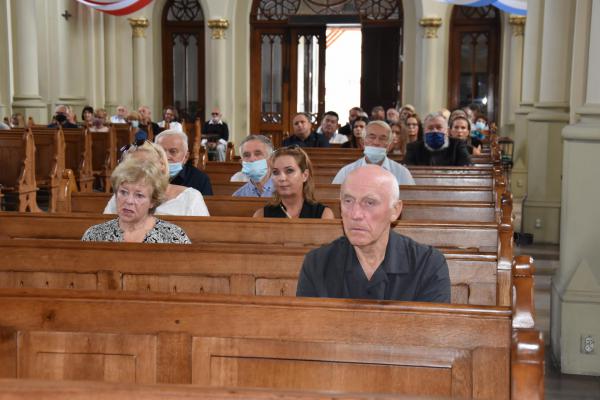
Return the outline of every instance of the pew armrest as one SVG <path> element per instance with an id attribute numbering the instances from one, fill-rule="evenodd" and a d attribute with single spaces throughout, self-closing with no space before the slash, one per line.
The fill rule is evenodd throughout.
<path id="1" fill-rule="evenodd" d="M 524 255 L 520 255 L 513 258 L 512 271 L 513 284 L 512 291 L 513 297 L 512 301 L 513 313 L 513 329 L 533 329 L 535 325 L 534 304 L 534 290 L 533 275 L 535 270 L 532 257 Z"/>
<path id="2" fill-rule="evenodd" d="M 544 399 L 544 369 L 545 365 L 544 356 L 544 343 L 541 333 L 535 329 L 514 329 L 512 338 L 511 359 L 511 399 L 516 400 L 524 399 L 529 400 L 540 400 Z"/>

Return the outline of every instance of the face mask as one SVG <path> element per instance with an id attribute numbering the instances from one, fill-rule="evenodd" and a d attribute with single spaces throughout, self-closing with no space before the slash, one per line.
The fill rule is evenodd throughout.
<path id="1" fill-rule="evenodd" d="M 171 178 L 174 177 L 179 174 L 179 173 L 183 168 L 183 166 L 181 162 L 177 163 L 169 163 L 169 175 Z"/>
<path id="2" fill-rule="evenodd" d="M 470 136 L 475 139 L 482 140 L 485 138 L 485 135 L 483 134 L 478 130 L 473 130 L 475 131 L 471 131 Z"/>
<path id="3" fill-rule="evenodd" d="M 251 162 L 242 161 L 242 173 L 249 177 L 251 181 L 260 182 L 266 175 L 268 170 L 267 159 L 258 160 Z"/>
<path id="4" fill-rule="evenodd" d="M 479 131 L 487 130 L 486 127 L 487 129 L 486 123 L 483 121 L 477 121 L 475 125 L 475 129 Z"/>
<path id="5" fill-rule="evenodd" d="M 369 162 L 375 163 L 378 164 L 382 162 L 386 156 L 387 152 L 386 148 L 380 147 L 369 146 L 365 146 L 363 153 L 368 158 Z"/>
<path id="6" fill-rule="evenodd" d="M 55 117 L 55 118 L 57 122 L 62 124 L 63 123 L 67 120 L 67 116 L 63 114 L 57 114 Z"/>
<path id="7" fill-rule="evenodd" d="M 425 141 L 427 145 L 431 148 L 435 150 L 439 149 L 444 145 L 445 141 L 445 136 L 444 132 L 440 132 L 432 131 L 434 132 L 429 132 L 425 133 Z"/>
<path id="8" fill-rule="evenodd" d="M 99 127 L 103 125 L 103 120 L 99 118 L 94 118 L 93 122 L 94 126 Z"/>
<path id="9" fill-rule="evenodd" d="M 137 120 L 133 120 L 130 122 L 132 127 L 134 128 L 138 128 L 139 126 L 139 121 Z"/>

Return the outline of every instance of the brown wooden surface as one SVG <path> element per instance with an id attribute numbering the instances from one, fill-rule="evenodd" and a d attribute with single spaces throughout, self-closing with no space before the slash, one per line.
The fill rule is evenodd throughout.
<path id="1" fill-rule="evenodd" d="M 37 186 L 35 172 L 35 146 L 33 136 L 30 129 L 15 129 L 13 130 L 3 131 L 0 137 L 0 190 L 4 193 L 14 193 L 18 203 L 17 208 L 19 212 L 32 211 L 40 211 L 37 205 L 36 196 Z"/>
<path id="2" fill-rule="evenodd" d="M 63 129 L 65 144 L 65 168 L 72 170 L 78 185 L 79 192 L 92 192 L 94 179 L 92 165 L 92 150 L 91 133 L 86 129 Z"/>
<path id="3" fill-rule="evenodd" d="M 202 243 L 232 243 L 283 244 L 289 246 L 322 245 L 330 242 L 342 234 L 341 220 L 298 220 L 247 218 L 243 217 L 186 217 L 162 216 L 165 220 L 175 223 L 184 229 L 193 242 Z M 496 252 L 499 247 L 499 237 L 497 223 L 466 222 L 462 223 L 427 221 L 401 221 L 395 224 L 394 230 L 419 242 L 439 247 L 476 249 L 483 252 L 491 251 Z M 30 238 L 79 239 L 88 227 L 108 220 L 112 217 L 92 214 L 38 214 L 3 212 L 0 215 L 0 238 Z M 503 268 L 511 270 L 512 256 L 508 265 Z M 507 251 L 513 247 L 511 242 L 505 245 Z"/>
<path id="4" fill-rule="evenodd" d="M 48 208 L 48 212 L 56 212 L 60 194 L 59 190 L 65 169 L 65 143 L 64 134 L 62 130 L 54 128 L 40 128 L 36 127 L 31 129 L 35 145 L 35 167 L 36 183 L 39 188 L 47 190 L 49 195 Z"/>
<path id="5" fill-rule="evenodd" d="M 102 186 L 105 192 L 110 192 L 111 188 L 110 177 L 117 164 L 117 156 L 116 133 L 115 129 L 111 127 L 108 132 L 91 132 L 92 148 L 92 168 L 94 176 Z"/>
<path id="6" fill-rule="evenodd" d="M 493 204 L 482 202 L 419 201 L 414 200 L 404 200 L 403 209 L 400 219 L 405 220 L 420 220 L 487 222 L 495 222 L 496 214 Z M 220 196 L 205 196 L 204 199 L 211 216 L 225 216 L 252 217 L 255 211 L 268 203 L 269 199 L 260 198 L 234 197 L 222 195 Z M 102 213 L 112 194 L 102 193 L 71 193 L 71 212 Z M 341 217 L 339 199 L 320 199 L 322 203 L 331 208 L 337 218 Z"/>
<path id="7" fill-rule="evenodd" d="M 39 288 L 105 290 L 132 290 L 162 292 L 213 293 L 282 296 L 295 296 L 298 275 L 305 255 L 312 247 L 293 248 L 276 245 L 219 245 L 205 244 L 198 246 L 162 245 L 122 243 L 85 243 L 70 241 L 36 240 L 0 241 L 0 288 Z M 448 263 L 452 288 L 452 302 L 458 304 L 496 305 L 497 296 L 497 259 L 495 253 L 480 253 L 449 249 L 442 249 Z"/>
<path id="8" fill-rule="evenodd" d="M 452 397 L 444 397 L 389 395 L 370 393 L 363 394 L 323 392 L 295 391 L 286 391 L 271 389 L 216 388 L 185 385 L 165 384 L 147 385 L 104 382 L 78 381 L 58 381 L 23 379 L 0 379 L 0 400 L 7 400 L 150 400 L 181 399 L 252 400 L 363 400 L 389 399 L 404 400 L 439 400 L 448 399 Z"/>
<path id="9" fill-rule="evenodd" d="M 93 380 L 111 380 L 128 383 L 153 383 L 166 374 L 187 376 L 189 371 L 158 363 L 157 349 L 170 343 L 161 343 L 161 332 L 180 333 L 192 337 L 185 356 L 191 355 L 192 365 L 191 383 L 221 387 L 260 387 L 296 390 L 326 390 L 509 399 L 510 377 L 511 313 L 509 308 L 415 303 L 403 303 L 329 299 L 309 299 L 207 295 L 167 295 L 115 292 L 9 290 L 0 291 L 0 325 L 8 338 L 13 331 L 20 339 L 14 344 L 19 350 L 19 378 L 43 378 L 48 371 L 57 379 L 84 377 Z"/>

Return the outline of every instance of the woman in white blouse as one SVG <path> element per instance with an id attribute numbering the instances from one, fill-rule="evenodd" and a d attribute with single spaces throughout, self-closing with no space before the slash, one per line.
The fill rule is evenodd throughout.
<path id="1" fill-rule="evenodd" d="M 196 189 L 178 185 L 168 184 L 166 191 L 166 200 L 156 208 L 155 215 L 162 215 L 201 216 L 209 216 L 209 212 L 204 201 L 201 193 Z M 161 146 L 147 141 L 138 146 L 133 145 L 128 149 L 124 155 L 124 159 L 131 159 L 150 160 L 158 165 L 168 181 L 168 162 L 166 154 Z M 116 214 L 116 200 L 113 194 L 104 210 L 104 214 Z"/>

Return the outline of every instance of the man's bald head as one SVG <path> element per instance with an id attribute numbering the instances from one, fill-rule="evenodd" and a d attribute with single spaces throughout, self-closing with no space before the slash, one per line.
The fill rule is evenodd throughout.
<path id="1" fill-rule="evenodd" d="M 393 174 L 378 165 L 369 164 L 353 170 L 349 173 L 341 187 L 341 194 L 343 191 L 345 185 L 349 182 L 351 183 L 355 180 L 359 182 L 372 182 L 382 188 L 385 188 L 389 196 L 390 207 L 392 207 L 399 201 L 399 188 L 397 180 Z"/>

